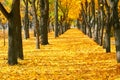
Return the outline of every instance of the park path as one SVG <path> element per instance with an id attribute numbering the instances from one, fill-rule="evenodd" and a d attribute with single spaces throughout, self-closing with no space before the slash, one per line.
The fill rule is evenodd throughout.
<path id="1" fill-rule="evenodd" d="M 0 78 L 4 80 L 4 79 L 19 80 L 111 80 L 118 79 L 120 76 L 120 70 L 118 65 L 115 59 L 115 54 L 114 52 L 107 54 L 103 48 L 95 43 L 94 41 L 87 36 L 83 34 L 80 30 L 76 29 L 69 29 L 69 30 L 59 37 L 55 39 L 53 35 L 54 35 L 53 32 L 49 33 L 49 45 L 43 46 L 42 45 L 40 50 L 35 49 L 35 42 L 33 36 L 31 39 L 27 40 L 23 40 L 24 46 L 24 52 L 25 60 L 21 61 L 22 60 L 19 60 L 19 64 L 15 66 L 11 67 L 6 64 L 3 64 L 7 61 L 5 60 L 0 60 L 0 67 L 1 65 L 0 72 Z M 5 56 L 2 57 L 6 57 L 6 54 Z"/>

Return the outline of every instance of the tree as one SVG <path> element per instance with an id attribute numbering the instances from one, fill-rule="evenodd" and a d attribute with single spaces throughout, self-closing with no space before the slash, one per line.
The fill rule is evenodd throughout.
<path id="1" fill-rule="evenodd" d="M 113 22 L 115 34 L 115 39 L 116 51 L 117 57 L 117 61 L 120 62 L 120 28 L 119 23 L 118 10 L 118 4 L 119 0 L 108 0 L 110 4 L 112 9 L 113 9 Z"/>
<path id="2" fill-rule="evenodd" d="M 55 38 L 58 37 L 58 0 L 55 0 Z"/>
<path id="3" fill-rule="evenodd" d="M 40 24 L 41 32 L 40 30 L 41 35 L 40 33 L 41 37 L 41 44 L 44 45 L 48 44 L 48 29 L 47 31 L 48 26 L 49 12 L 49 0 L 40 0 L 40 15 L 41 13 L 40 20 Z"/>
<path id="4" fill-rule="evenodd" d="M 95 0 L 91 0 L 91 5 L 92 3 L 91 7 L 92 5 L 92 13 L 93 21 L 92 22 L 93 26 L 92 24 L 93 30 L 93 38 L 96 43 L 98 43 L 98 39 L 99 41 L 98 36 L 98 24 L 97 26 L 98 22 L 98 17 L 95 15 L 98 15 L 98 10 L 96 9 L 95 11 L 95 6 L 96 8 L 95 4 Z"/>
<path id="5" fill-rule="evenodd" d="M 23 59 L 23 49 L 22 44 L 21 29 L 21 25 L 20 10 L 20 0 L 13 0 L 12 3 L 12 5 L 10 13 L 7 12 L 7 11 L 1 3 L 0 1 L 0 9 L 4 16 L 7 18 L 8 22 L 8 27 L 9 25 L 8 30 L 8 43 L 9 41 L 8 46 L 8 64 L 10 65 L 14 65 L 18 63 L 17 58 L 20 57 L 18 58 Z"/>
<path id="6" fill-rule="evenodd" d="M 35 28 L 36 38 L 36 49 L 40 49 L 40 45 L 39 36 L 40 32 L 39 34 L 39 25 L 37 17 L 37 11 L 35 5 L 36 0 L 32 0 L 31 2 L 32 6 L 32 10 L 33 18 L 33 23 Z"/>
<path id="7" fill-rule="evenodd" d="M 25 10 L 24 23 L 24 35 L 25 39 L 29 38 L 29 22 L 28 9 L 28 0 L 23 0 L 25 5 Z"/>
<path id="8" fill-rule="evenodd" d="M 86 34 L 86 27 L 87 21 L 85 12 L 83 3 L 81 3 L 81 5 L 82 11 L 81 9 L 82 17 L 82 21 L 83 19 L 82 23 L 83 29 L 83 33 Z"/>
<path id="9" fill-rule="evenodd" d="M 111 51 L 110 44 L 110 36 L 111 32 L 110 34 L 111 30 L 111 27 L 112 23 L 111 25 L 112 21 L 111 23 L 112 19 L 110 17 L 110 7 L 107 2 L 108 1 L 104 0 L 104 2 L 107 13 L 106 25 L 106 29 L 105 38 L 104 47 L 106 48 L 106 52 L 110 52 Z"/>
<path id="10" fill-rule="evenodd" d="M 98 29 L 99 32 L 99 37 L 98 35 L 99 39 L 99 45 L 102 46 L 103 42 L 103 36 L 104 24 L 104 7 L 103 0 L 98 0 L 98 9 L 99 7 L 98 11 L 99 11 L 98 15 L 99 21 L 99 26 L 98 24 L 99 30 Z"/>
<path id="11" fill-rule="evenodd" d="M 69 29 L 69 26 L 70 25 L 69 22 L 70 22 L 70 19 L 72 17 L 73 18 L 74 17 L 75 20 L 77 17 L 75 18 L 76 14 L 75 13 L 78 13 L 78 11 L 77 10 L 79 10 L 78 7 L 76 8 L 75 5 L 77 5 L 78 1 L 77 0 L 71 0 L 70 2 L 69 0 L 58 0 L 58 1 L 56 0 L 56 2 L 55 2 L 57 4 L 58 7 L 58 18 L 60 19 L 58 21 L 59 21 L 59 27 L 58 27 L 58 31 L 60 35 L 61 33 L 64 33 L 66 30 Z M 57 7 L 56 7 L 57 8 Z M 74 14 L 74 15 L 73 15 Z M 75 16 L 74 16 L 75 15 Z"/>

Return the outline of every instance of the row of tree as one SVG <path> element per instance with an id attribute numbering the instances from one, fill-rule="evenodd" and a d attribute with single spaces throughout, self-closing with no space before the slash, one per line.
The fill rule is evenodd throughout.
<path id="1" fill-rule="evenodd" d="M 63 1 L 59 0 L 25 0 L 21 1 L 25 4 L 21 4 L 25 6 L 21 8 L 20 5 L 21 0 L 12 0 L 12 4 L 10 12 L 9 13 L 0 1 L 0 10 L 6 18 L 8 21 L 8 42 L 9 40 L 8 49 L 8 64 L 13 65 L 17 64 L 17 58 L 24 59 L 23 52 L 22 42 L 21 31 L 23 25 L 24 27 L 24 38 L 27 39 L 29 38 L 29 30 L 30 24 L 31 22 L 34 28 L 34 35 L 36 38 L 36 48 L 39 49 L 40 47 L 40 42 L 43 46 L 44 45 L 48 44 L 48 31 L 51 31 L 50 23 L 52 27 L 52 30 L 56 31 L 55 32 L 55 37 L 57 37 L 60 35 L 58 34 L 63 34 L 66 30 L 70 28 L 70 24 L 72 20 L 69 17 L 70 8 L 74 7 L 72 3 L 67 1 L 68 0 Z M 117 61 L 120 62 L 120 32 L 118 10 L 118 4 L 119 0 L 114 0 L 116 1 L 110 0 L 98 0 L 96 4 L 96 0 L 85 0 L 82 2 L 80 2 L 81 7 L 79 17 L 77 20 L 78 24 L 78 28 L 79 28 L 86 34 L 91 38 L 93 38 L 96 42 L 97 43 L 102 46 L 103 45 L 105 49 L 106 47 L 106 52 L 110 52 L 111 51 L 110 44 L 111 28 L 113 27 L 115 35 L 116 51 L 117 57 Z M 24 13 L 24 17 L 22 19 L 20 15 L 21 15 L 20 11 L 21 11 Z M 71 0 L 75 3 L 76 0 Z M 6 0 L 4 0 L 5 3 Z M 32 17 L 32 18 L 29 17 L 33 16 Z M 55 13 L 55 17 L 54 15 Z"/>
<path id="2" fill-rule="evenodd" d="M 30 29 L 29 29 L 31 25 L 29 24 L 32 24 L 34 31 L 34 35 L 36 38 L 36 48 L 39 49 L 40 49 L 40 44 L 43 45 L 47 45 L 48 43 L 48 32 L 51 31 L 50 24 L 52 24 L 52 30 L 56 31 L 55 32 L 55 37 L 58 37 L 59 35 L 64 33 L 69 27 L 70 20 L 69 20 L 67 16 L 68 16 L 68 11 L 66 14 L 66 10 L 68 10 L 68 6 L 65 6 L 65 8 L 61 5 L 61 1 L 55 0 L 56 1 L 50 0 L 22 0 L 24 1 L 16 0 L 12 0 L 11 4 L 12 3 L 10 12 L 4 7 L 6 7 L 5 4 L 6 3 L 8 4 L 9 1 L 5 0 L 2 2 L 0 2 L 0 10 L 7 20 L 8 22 L 8 64 L 10 65 L 14 65 L 18 63 L 17 59 L 20 58 L 20 59 L 24 59 L 23 51 L 22 38 L 21 31 L 22 33 L 22 27 L 24 30 L 24 38 L 27 39 L 30 37 L 29 32 Z M 60 11 L 62 12 L 62 16 L 61 14 L 59 18 Z M 22 13 L 24 13 L 24 16 L 22 19 L 21 16 L 23 16 Z M 55 16 L 54 16 L 53 12 L 55 12 Z M 52 8 L 53 8 L 53 10 L 49 10 Z M 19 6 L 22 4 L 22 7 Z M 55 27 L 54 24 L 54 20 L 55 22 Z M 52 7 L 55 6 L 54 8 Z M 52 13 L 53 15 L 51 15 Z M 55 19 L 53 18 L 55 17 Z M 30 18 L 31 17 L 33 18 Z"/>
<path id="3" fill-rule="evenodd" d="M 111 46 L 110 48 L 111 43 L 110 39 L 111 35 L 111 29 L 113 33 L 114 30 L 115 41 L 116 49 L 117 61 L 120 62 L 120 31 L 118 11 L 118 4 L 119 0 L 98 0 L 96 3 L 95 0 L 88 0 L 90 1 L 85 0 L 85 3 L 81 2 L 81 12 L 80 10 L 81 14 L 79 16 L 78 21 L 77 19 L 78 24 L 78 28 L 79 28 L 86 34 L 91 38 L 93 38 L 95 42 L 99 44 L 99 45 L 104 47 L 105 48 L 107 53 L 111 51 Z M 113 27 L 113 31 L 112 29 Z"/>

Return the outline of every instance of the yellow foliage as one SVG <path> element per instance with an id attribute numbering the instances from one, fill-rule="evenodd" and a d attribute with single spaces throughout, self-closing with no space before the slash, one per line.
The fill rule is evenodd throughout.
<path id="1" fill-rule="evenodd" d="M 5 0 L 0 0 L 0 2 L 3 2 Z"/>
<path id="2" fill-rule="evenodd" d="M 2 24 L 4 24 L 8 21 L 7 20 L 3 14 L 2 13 L 1 11 L 0 13 L 0 17 Z M 12 2 L 12 0 L 9 0 L 9 4 L 8 2 L 7 6 L 3 5 L 8 12 L 9 13 L 11 9 L 10 9 Z M 0 0 L 0 2 L 4 3 L 4 0 Z"/>
<path id="3" fill-rule="evenodd" d="M 112 48 L 112 53 L 105 53 L 105 50 L 100 46 L 96 44 L 93 40 L 89 38 L 80 31 L 76 29 L 71 29 L 69 30 L 59 37 L 55 39 L 53 35 L 54 34 L 53 32 L 49 33 L 49 42 L 50 44 L 45 46 L 41 46 L 41 49 L 39 50 L 35 49 L 35 39 L 33 36 L 33 32 L 30 32 L 31 36 L 31 38 L 27 40 L 24 40 L 23 38 L 23 44 L 24 54 L 25 60 L 21 61 L 22 60 L 19 60 L 19 64 L 14 66 L 8 66 L 7 63 L 7 45 L 5 46 L 3 46 L 3 36 L 0 35 L 0 78 L 4 80 L 49 80 L 47 79 L 54 80 L 119 80 L 120 76 L 120 66 L 116 61 L 115 51 L 113 47 Z M 0 34 L 2 34 L 2 31 L 0 31 Z M 8 43 L 6 39 L 6 44 Z"/>
<path id="4" fill-rule="evenodd" d="M 69 12 L 68 10 L 68 18 L 70 18 L 74 19 L 78 18 L 78 17 L 80 10 L 80 1 L 78 0 L 59 0 L 61 1 L 61 5 L 64 7 L 68 8 Z"/>
<path id="5" fill-rule="evenodd" d="M 71 2 L 71 0 L 70 1 L 72 4 L 72 6 L 69 11 L 68 17 L 73 19 L 77 19 L 79 17 L 80 9 L 80 5 L 79 0 L 73 0 L 73 2 Z"/>
<path id="6" fill-rule="evenodd" d="M 4 24 L 8 21 L 6 19 L 0 11 L 0 23 Z"/>

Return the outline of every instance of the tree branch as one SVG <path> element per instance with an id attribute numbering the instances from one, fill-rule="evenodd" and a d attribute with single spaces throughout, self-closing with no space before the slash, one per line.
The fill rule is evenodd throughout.
<path id="1" fill-rule="evenodd" d="M 1 3 L 0 1 L 0 10 L 7 19 L 9 19 L 9 14 L 2 4 Z"/>
<path id="2" fill-rule="evenodd" d="M 32 4 L 32 1 L 28 0 L 29 3 Z"/>
<path id="3" fill-rule="evenodd" d="M 24 0 L 23 1 L 26 6 L 26 1 Z"/>

